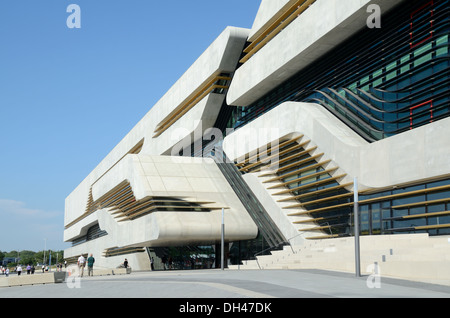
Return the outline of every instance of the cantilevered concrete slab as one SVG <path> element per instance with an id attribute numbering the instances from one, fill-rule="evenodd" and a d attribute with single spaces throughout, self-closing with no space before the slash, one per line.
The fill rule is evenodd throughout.
<path id="1" fill-rule="evenodd" d="M 236 73 L 227 96 L 227 104 L 237 106 L 248 106 L 299 71 L 328 52 L 337 45 L 367 26 L 367 20 L 370 14 L 367 10 L 368 6 L 372 4 L 379 5 L 383 14 L 398 4 L 403 0 L 351 0 L 339 1 L 317 0 L 299 16 L 239 68 Z M 251 34 L 258 32 L 266 18 L 277 9 L 282 10 L 286 1 L 278 1 L 273 4 L 267 4 L 272 0 L 268 0 L 263 2 Z"/>

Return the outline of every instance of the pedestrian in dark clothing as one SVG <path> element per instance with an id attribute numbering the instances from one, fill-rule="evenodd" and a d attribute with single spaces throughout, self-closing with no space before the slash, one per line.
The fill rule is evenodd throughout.
<path id="1" fill-rule="evenodd" d="M 95 261 L 95 257 L 94 259 L 93 254 L 90 254 L 90 256 L 87 260 L 88 270 L 88 276 L 93 276 L 93 266 Z"/>

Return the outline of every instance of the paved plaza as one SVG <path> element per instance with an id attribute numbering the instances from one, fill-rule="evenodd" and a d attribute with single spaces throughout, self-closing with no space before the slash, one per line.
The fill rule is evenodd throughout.
<path id="1" fill-rule="evenodd" d="M 199 299 L 203 298 L 228 299 L 249 299 L 301 298 L 450 298 L 450 286 L 401 280 L 382 277 L 378 280 L 368 276 L 357 278 L 353 274 L 313 270 L 213 270 L 182 271 L 134 272 L 128 275 L 117 275 L 84 277 L 79 280 L 74 279 L 58 284 L 40 285 L 0 288 L 0 298 L 152 298 L 164 298 Z"/>

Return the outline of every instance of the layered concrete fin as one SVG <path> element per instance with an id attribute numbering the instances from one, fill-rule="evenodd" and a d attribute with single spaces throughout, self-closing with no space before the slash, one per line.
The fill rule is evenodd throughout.
<path id="1" fill-rule="evenodd" d="M 249 40 L 251 41 L 255 38 L 264 30 L 266 26 L 271 24 L 275 20 L 277 16 L 280 11 L 287 10 L 291 4 L 296 2 L 296 0 L 262 0 L 256 17 L 253 24 L 252 29 L 249 35 Z"/>

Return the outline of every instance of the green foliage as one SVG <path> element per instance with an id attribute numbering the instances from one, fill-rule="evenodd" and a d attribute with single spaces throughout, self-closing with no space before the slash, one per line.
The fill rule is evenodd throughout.
<path id="1" fill-rule="evenodd" d="M 19 263 L 26 266 L 27 264 L 34 265 L 45 263 L 48 265 L 50 252 L 51 252 L 51 261 L 52 265 L 59 263 L 64 263 L 64 250 L 55 251 L 51 250 L 44 251 L 40 251 L 36 252 L 27 250 L 19 251 L 14 250 L 9 252 L 0 252 L 0 262 L 5 258 L 20 258 Z M 15 263 L 11 263 L 10 266 L 17 264 Z"/>

